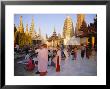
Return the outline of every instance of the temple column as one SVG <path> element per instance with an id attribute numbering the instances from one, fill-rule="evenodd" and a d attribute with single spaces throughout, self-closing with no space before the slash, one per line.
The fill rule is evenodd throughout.
<path id="1" fill-rule="evenodd" d="M 92 36 L 92 48 L 94 48 L 95 39 L 96 38 Z"/>

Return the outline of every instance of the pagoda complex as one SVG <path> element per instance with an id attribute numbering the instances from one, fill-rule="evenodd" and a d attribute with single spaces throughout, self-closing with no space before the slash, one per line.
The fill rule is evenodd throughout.
<path id="1" fill-rule="evenodd" d="M 42 36 L 40 27 L 39 26 L 39 30 L 38 34 L 35 30 L 34 16 L 33 18 L 32 16 L 32 20 L 30 28 L 28 28 L 28 24 L 26 24 L 25 30 L 24 28 L 22 18 L 22 16 L 20 16 L 19 23 L 20 24 L 16 27 L 14 24 L 14 43 L 19 44 L 21 48 L 24 45 L 31 45 L 35 44 L 36 46 L 36 44 L 45 43 L 50 47 L 52 47 L 57 48 L 55 47 L 62 45 L 60 44 L 67 45 L 68 41 L 75 37 L 76 38 L 80 39 L 80 46 L 81 44 L 88 45 L 88 43 L 91 43 L 93 48 L 95 46 L 97 45 L 96 37 L 97 39 L 97 18 L 94 18 L 94 22 L 92 23 L 87 24 L 85 20 L 85 14 L 77 14 L 77 20 L 75 29 L 74 31 L 73 21 L 71 17 L 69 16 L 68 15 L 64 21 L 64 25 L 62 30 L 63 30 L 61 34 L 57 34 L 55 30 L 55 27 L 54 27 L 52 35 L 49 37 L 48 37 L 47 33 L 45 37 L 43 36 Z"/>
<path id="2" fill-rule="evenodd" d="M 80 29 L 82 24 L 85 20 L 85 15 L 83 14 L 77 14 L 77 21 L 76 25 L 75 34 L 76 36 L 80 35 L 81 31 Z"/>
<path id="3" fill-rule="evenodd" d="M 47 42 L 48 47 L 51 47 L 56 48 L 61 45 L 62 40 L 61 35 L 56 33 L 55 28 L 54 26 L 54 30 L 53 33 L 49 38 L 46 34 Z"/>
<path id="4" fill-rule="evenodd" d="M 75 31 L 75 36 L 80 38 L 80 44 L 83 44 L 87 46 L 89 45 L 90 47 L 89 46 L 90 49 L 95 47 L 96 48 L 95 46 L 97 45 L 97 40 L 96 42 L 97 38 L 97 18 L 94 18 L 94 22 L 87 25 L 86 21 L 85 20 L 85 15 L 83 14 L 77 14 L 77 21 Z"/>
<path id="5" fill-rule="evenodd" d="M 28 30 L 28 24 L 26 24 L 26 28 L 24 32 L 23 20 L 22 22 L 22 16 L 20 16 L 19 26 L 17 28 L 14 24 L 14 44 L 18 44 L 21 48 L 22 47 L 25 45 L 32 45 L 34 41 L 34 44 L 36 40 L 37 42 L 38 38 L 38 37 L 42 37 L 38 34 L 36 33 L 38 32 L 35 32 L 34 28 L 35 30 L 34 23 L 34 19 L 32 16 L 32 22 L 31 23 L 30 30 Z"/>
<path id="6" fill-rule="evenodd" d="M 24 31 L 23 21 L 22 20 L 22 16 L 20 16 L 20 21 L 18 22 L 20 22 L 18 27 L 17 28 L 14 24 L 14 44 L 19 44 L 20 47 L 22 47 L 27 44 L 27 45 L 32 43 L 31 36 L 29 35 L 28 28 L 28 23 L 26 26 L 26 31 Z"/>
<path id="7" fill-rule="evenodd" d="M 71 39 L 71 37 L 75 36 L 74 35 L 74 31 L 73 24 L 72 20 L 70 16 L 67 16 L 64 22 L 63 31 L 63 33 L 64 45 L 66 45 L 67 41 Z"/>

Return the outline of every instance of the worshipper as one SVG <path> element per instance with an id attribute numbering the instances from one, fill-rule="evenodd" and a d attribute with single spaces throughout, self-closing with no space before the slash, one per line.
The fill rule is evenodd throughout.
<path id="1" fill-rule="evenodd" d="M 34 62 L 35 66 L 35 74 L 39 74 L 40 72 L 38 70 L 38 59 L 36 53 L 33 57 Z"/>
<path id="2" fill-rule="evenodd" d="M 51 65 L 52 55 L 51 51 L 49 49 L 48 52 L 48 66 L 50 66 Z"/>
<path id="3" fill-rule="evenodd" d="M 87 45 L 86 48 L 86 58 L 89 59 L 89 49 Z"/>
<path id="4" fill-rule="evenodd" d="M 26 52 L 25 60 L 28 60 L 29 58 L 29 52 Z"/>
<path id="5" fill-rule="evenodd" d="M 81 57 L 83 60 L 85 53 L 85 48 L 82 43 L 81 50 Z"/>
<path id="6" fill-rule="evenodd" d="M 39 51 L 41 48 L 41 46 L 37 47 L 39 48 L 35 48 L 35 51 L 37 57 L 39 52 Z"/>
<path id="7" fill-rule="evenodd" d="M 39 50 L 38 57 L 38 71 L 40 72 L 40 76 L 45 76 L 47 72 L 48 60 L 48 51 L 47 46 L 48 45 L 45 44 L 41 45 L 41 49 Z"/>
<path id="8" fill-rule="evenodd" d="M 71 50 L 69 44 L 66 49 L 68 53 L 68 56 L 70 56 L 70 52 Z"/>
<path id="9" fill-rule="evenodd" d="M 32 60 L 32 55 L 29 59 L 28 63 L 26 64 L 25 68 L 27 71 L 31 71 L 34 70 L 35 67 L 34 60 Z"/>
<path id="10" fill-rule="evenodd" d="M 17 52 L 16 43 L 14 43 L 14 52 Z"/>
<path id="11" fill-rule="evenodd" d="M 28 62 L 30 57 L 29 52 L 26 52 L 25 58 L 22 60 L 17 62 L 17 63 L 26 64 L 28 63 L 26 62 Z"/>
<path id="12" fill-rule="evenodd" d="M 69 59 L 69 55 L 66 48 L 64 50 L 65 60 L 68 60 Z"/>
<path id="13" fill-rule="evenodd" d="M 56 72 L 59 72 L 60 70 L 61 58 L 61 51 L 59 47 L 57 47 L 57 52 L 55 51 L 51 64 L 51 66 L 52 66 L 56 68 Z"/>
<path id="14" fill-rule="evenodd" d="M 16 44 L 15 49 L 16 52 L 20 51 L 19 50 L 19 46 L 20 45 Z"/>
<path id="15" fill-rule="evenodd" d="M 61 44 L 61 59 L 63 59 L 64 61 L 65 57 L 64 50 L 64 46 L 65 45 Z"/>
<path id="16" fill-rule="evenodd" d="M 24 60 L 20 61 L 22 64 L 27 64 L 27 63 L 29 60 L 30 56 L 28 51 L 27 50 Z"/>
<path id="17" fill-rule="evenodd" d="M 71 55 L 71 59 L 74 60 L 74 50 L 72 48 Z"/>
<path id="18" fill-rule="evenodd" d="M 77 56 L 77 48 L 75 46 L 74 51 L 74 60 L 76 60 Z"/>
<path id="19" fill-rule="evenodd" d="M 91 57 L 93 60 L 96 60 L 96 52 L 94 48 L 92 48 Z"/>
<path id="20" fill-rule="evenodd" d="M 56 72 L 60 72 L 60 62 L 59 64 L 60 60 L 59 62 L 59 56 L 57 56 L 56 67 Z"/>
<path id="21" fill-rule="evenodd" d="M 57 47 L 58 51 L 57 49 L 56 61 L 56 72 L 60 72 L 61 59 L 61 51 L 59 47 Z"/>
<path id="22" fill-rule="evenodd" d="M 25 51 L 26 53 L 29 52 L 29 48 L 28 45 L 25 45 Z"/>
<path id="23" fill-rule="evenodd" d="M 56 61 L 57 57 L 58 56 L 54 55 L 52 61 L 51 62 L 51 66 L 56 67 Z"/>
<path id="24" fill-rule="evenodd" d="M 39 62 L 38 56 L 39 52 L 41 49 L 41 45 L 40 45 L 36 48 L 35 49 L 35 53 L 36 55 L 34 59 L 35 59 L 35 74 L 40 74 L 39 70 L 38 69 L 38 60 Z"/>

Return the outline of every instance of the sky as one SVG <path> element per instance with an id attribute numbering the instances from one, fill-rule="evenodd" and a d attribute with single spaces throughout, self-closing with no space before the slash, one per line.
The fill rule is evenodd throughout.
<path id="1" fill-rule="evenodd" d="M 14 22 L 15 26 L 19 27 L 18 26 L 20 21 L 19 20 L 20 16 L 22 16 L 23 25 L 24 27 L 24 32 L 26 28 L 26 24 L 28 24 L 28 29 L 29 31 L 32 20 L 32 17 L 34 17 L 34 22 L 35 30 L 37 33 L 40 27 L 41 33 L 44 37 L 47 33 L 48 36 L 51 36 L 54 30 L 54 28 L 55 28 L 57 35 L 59 32 L 62 36 L 63 29 L 64 21 L 68 15 L 69 16 L 72 18 L 73 23 L 73 27 L 75 28 L 77 20 L 77 15 L 75 14 L 15 14 L 14 17 Z M 94 19 L 96 15 L 97 14 L 86 14 L 85 16 L 85 20 L 87 24 L 92 23 L 93 23 Z"/>

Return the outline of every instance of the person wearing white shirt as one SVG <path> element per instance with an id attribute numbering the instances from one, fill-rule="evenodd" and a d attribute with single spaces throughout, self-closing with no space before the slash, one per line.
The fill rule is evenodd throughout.
<path id="1" fill-rule="evenodd" d="M 69 57 L 66 47 L 64 50 L 65 57 L 66 56 L 65 60 L 68 60 L 69 58 Z"/>

